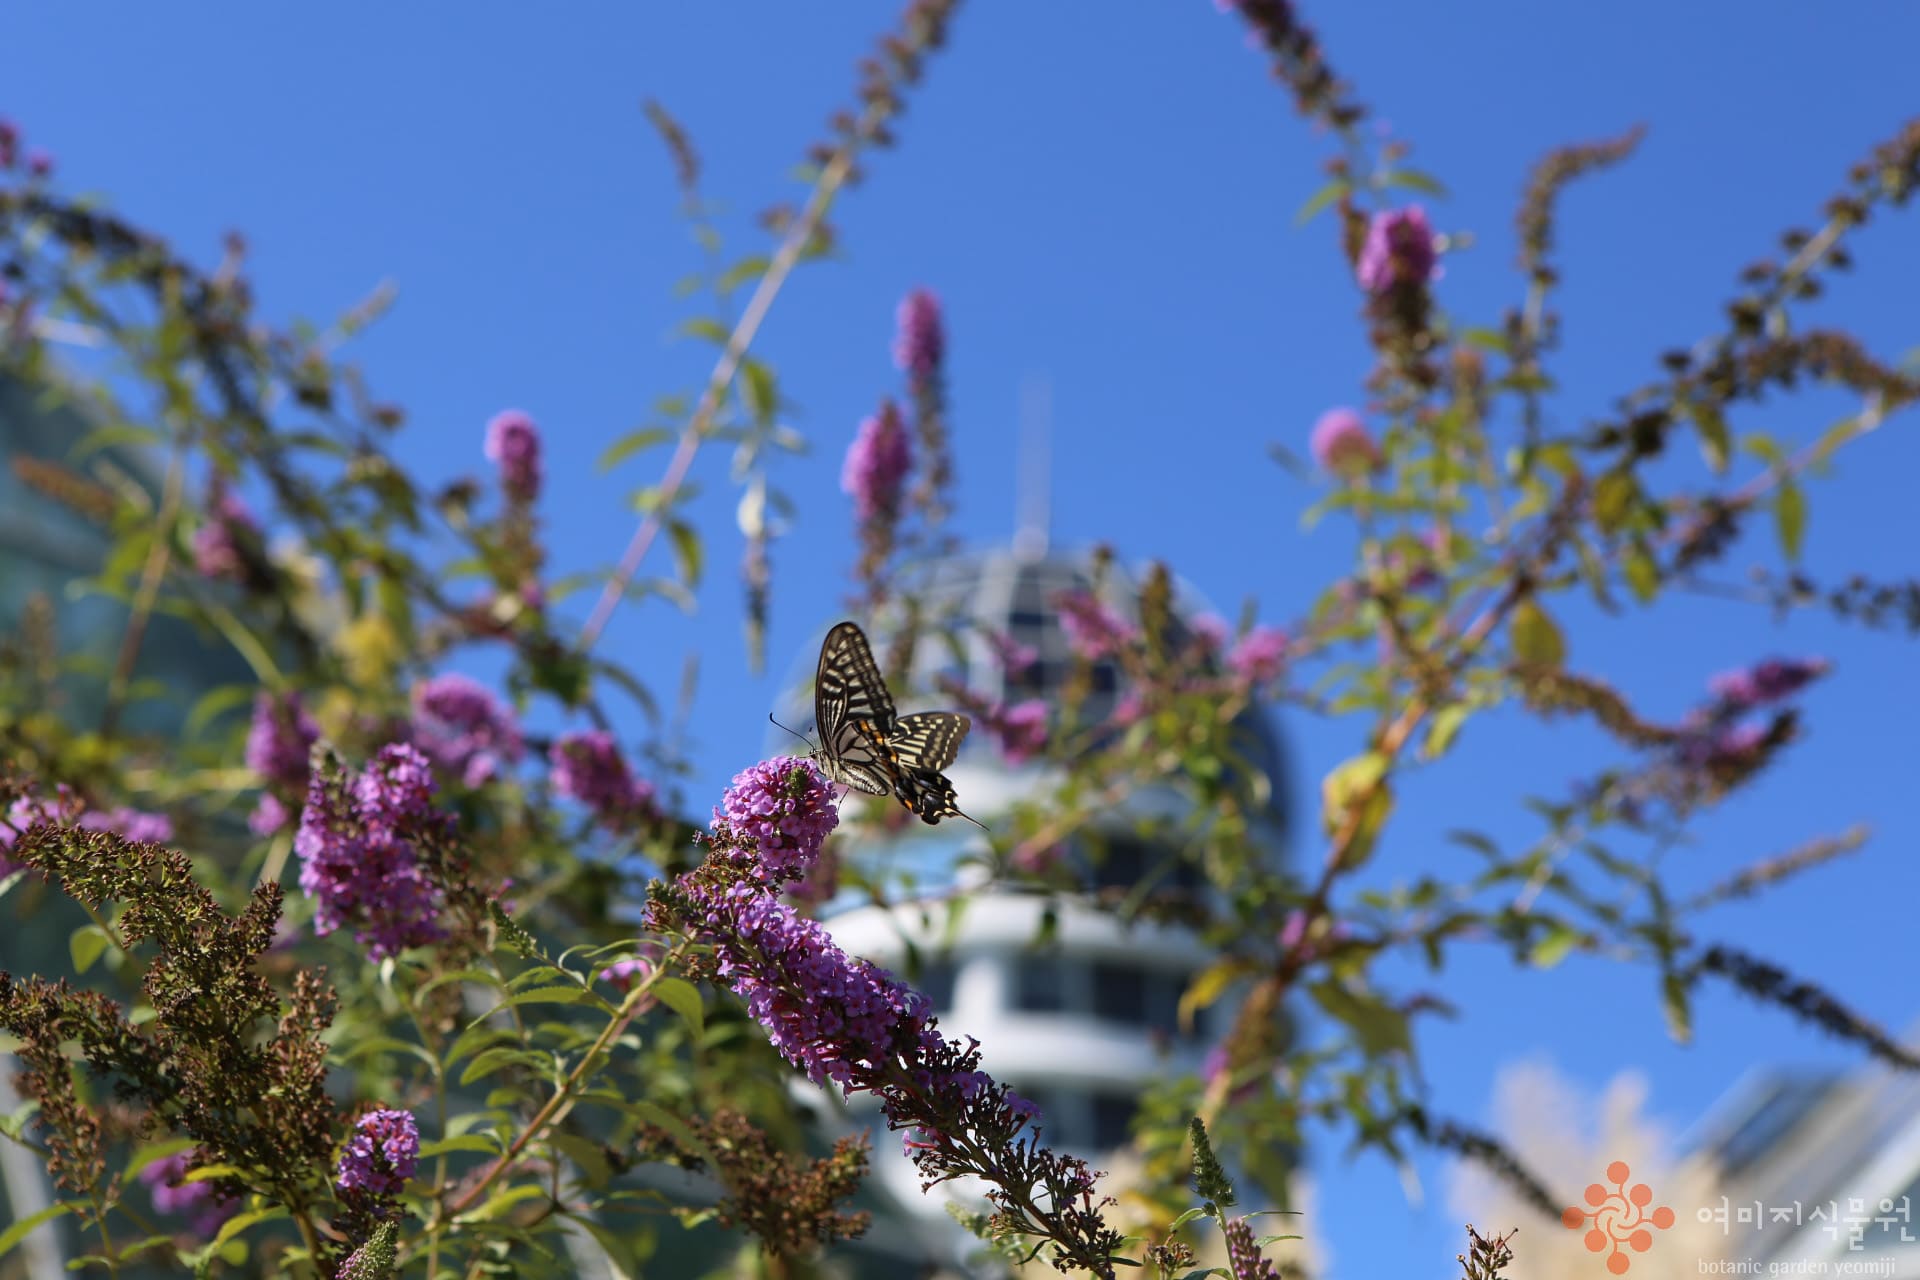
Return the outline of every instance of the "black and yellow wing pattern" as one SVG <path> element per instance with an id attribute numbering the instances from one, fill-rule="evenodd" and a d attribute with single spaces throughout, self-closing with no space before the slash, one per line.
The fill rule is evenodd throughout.
<path id="1" fill-rule="evenodd" d="M 816 756 L 830 780 L 869 794 L 890 795 L 929 825 L 954 815 L 975 822 L 957 808 L 955 790 L 943 771 L 952 764 L 972 724 L 968 716 L 948 711 L 917 713 L 899 718 L 864 633 L 850 620 L 832 627 L 822 645 L 815 681 L 815 721 L 821 740 Z"/>

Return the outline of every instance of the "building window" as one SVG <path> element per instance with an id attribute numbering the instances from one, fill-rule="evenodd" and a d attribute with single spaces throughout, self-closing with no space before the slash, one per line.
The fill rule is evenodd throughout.
<path id="1" fill-rule="evenodd" d="M 1101 1092 L 1092 1097 L 1092 1148 L 1101 1151 L 1113 1150 L 1122 1146 L 1128 1141 L 1130 1128 L 1137 1108 L 1137 1101 L 1134 1095 Z"/>
<path id="2" fill-rule="evenodd" d="M 1018 1009 L 1028 1012 L 1056 1012 L 1065 1009 L 1065 976 L 1063 962 L 1056 953 L 1026 953 L 1015 959 L 1015 1004 Z"/>
<path id="3" fill-rule="evenodd" d="M 935 1013 L 945 1013 L 952 1009 L 955 984 L 956 969 L 953 963 L 947 960 L 923 960 L 911 981 L 911 985 L 928 999 Z"/>
<path id="4" fill-rule="evenodd" d="M 1178 1006 L 1184 983 L 1179 976 L 1165 972 L 1144 970 L 1118 962 L 1101 962 L 1093 965 L 1093 1010 L 1101 1019 L 1149 1029 L 1170 1036 L 1178 1034 Z"/>

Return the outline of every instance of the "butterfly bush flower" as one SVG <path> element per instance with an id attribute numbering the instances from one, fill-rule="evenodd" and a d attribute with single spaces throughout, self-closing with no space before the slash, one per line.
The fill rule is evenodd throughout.
<path id="1" fill-rule="evenodd" d="M 1425 286 L 1434 278 L 1437 256 L 1434 234 L 1422 207 L 1414 204 L 1405 209 L 1380 212 L 1371 220 L 1356 267 L 1356 275 L 1363 290 L 1376 298 L 1402 288 Z"/>
<path id="2" fill-rule="evenodd" d="M 0 823 L 0 878 L 9 875 L 26 865 L 10 858 L 8 854 L 19 836 L 40 825 L 71 823 L 81 811 L 81 803 L 64 784 L 59 784 L 52 796 L 29 794 L 16 798 L 7 808 Z"/>
<path id="3" fill-rule="evenodd" d="M 1227 1220 L 1223 1232 L 1228 1251 L 1230 1269 L 1234 1280 L 1280 1280 L 1274 1265 L 1264 1257 L 1255 1242 L 1256 1238 L 1249 1218 L 1242 1217 Z"/>
<path id="4" fill-rule="evenodd" d="M 388 1280 L 393 1274 L 398 1255 L 396 1246 L 397 1226 L 391 1219 L 380 1223 L 371 1236 L 350 1255 L 335 1274 L 335 1280 Z"/>
<path id="5" fill-rule="evenodd" d="M 124 807 L 104 812 L 90 812 L 81 817 L 76 824 L 81 829 L 112 832 L 136 843 L 168 843 L 174 838 L 174 829 L 170 818 L 163 814 L 146 812 Z"/>
<path id="6" fill-rule="evenodd" d="M 980 1070 L 978 1045 L 943 1039 L 927 999 L 872 963 L 845 954 L 821 926 L 775 896 L 780 885 L 806 873 L 832 823 L 806 820 L 798 833 L 790 829 L 802 814 L 787 807 L 806 797 L 831 811 L 825 780 L 806 762 L 784 757 L 742 772 L 714 817 L 706 863 L 655 892 L 647 907 L 648 928 L 685 932 L 711 949 L 710 976 L 739 995 L 779 1052 L 818 1085 L 832 1080 L 846 1093 L 876 1093 L 890 1128 L 904 1132 L 906 1149 L 926 1182 L 982 1176 L 998 1209 L 1029 1225 L 1038 1214 L 1055 1242 L 1103 1260 L 1120 1241 L 1100 1220 L 1092 1194 L 1096 1177 L 1082 1161 L 1043 1149 L 1032 1128 L 1033 1108 Z M 779 841 L 771 867 L 761 838 Z"/>
<path id="7" fill-rule="evenodd" d="M 1018 765 L 1045 750 L 1048 740 L 1048 704 L 1042 699 L 1029 699 L 1001 709 L 994 718 L 992 726 L 999 740 L 1001 752 L 1009 764 Z"/>
<path id="8" fill-rule="evenodd" d="M 988 632 L 986 638 L 989 646 L 1006 675 L 1011 678 L 1020 678 L 1030 671 L 1039 658 L 1038 649 L 1020 642 L 1008 635 L 998 632 Z"/>
<path id="9" fill-rule="evenodd" d="M 598 820 L 617 830 L 655 813 L 655 792 L 651 785 L 634 777 L 610 734 L 595 730 L 565 734 L 550 747 L 551 782 L 558 793 L 579 802 L 592 811 Z"/>
<path id="10" fill-rule="evenodd" d="M 810 761 L 784 756 L 768 760 L 736 774 L 714 814 L 714 827 L 732 839 L 751 842 L 758 852 L 760 863 L 776 881 L 797 879 L 816 858 L 839 820 L 830 783 Z"/>
<path id="11" fill-rule="evenodd" d="M 1284 667 L 1288 643 L 1287 633 L 1277 628 L 1255 627 L 1237 642 L 1226 657 L 1227 665 L 1234 674 L 1251 686 L 1265 685 L 1277 679 Z"/>
<path id="12" fill-rule="evenodd" d="M 1339 407 L 1326 411 L 1316 422 L 1311 433 L 1309 447 L 1312 457 L 1324 470 L 1338 475 L 1361 474 L 1379 469 L 1382 460 L 1376 446 L 1359 414 L 1349 408 Z"/>
<path id="13" fill-rule="evenodd" d="M 50 176 L 54 167 L 54 159 L 51 153 L 43 149 L 35 148 L 27 152 L 27 168 L 30 176 L 37 179 L 43 179 Z"/>
<path id="14" fill-rule="evenodd" d="M 497 775 L 502 765 L 516 763 L 525 752 L 520 730 L 508 713 L 484 686 L 461 674 L 447 674 L 430 679 L 414 688 L 414 734 L 418 745 L 434 762 L 471 788 L 480 786 Z"/>
<path id="15" fill-rule="evenodd" d="M 10 168 L 16 163 L 19 132 L 17 125 L 9 119 L 0 118 L 0 167 Z"/>
<path id="16" fill-rule="evenodd" d="M 599 972 L 597 979 L 608 984 L 624 996 L 636 985 L 647 980 L 654 971 L 656 966 L 653 960 L 646 956 L 634 955 L 617 960 Z M 639 1011 L 644 1011 L 654 1003 L 652 996 L 642 998 L 637 1007 Z"/>
<path id="17" fill-rule="evenodd" d="M 258 541 L 261 536 L 259 525 L 246 505 L 230 491 L 225 478 L 216 473 L 206 495 L 207 517 L 193 535 L 192 547 L 195 569 L 201 575 L 211 579 L 244 583 L 247 577 L 248 561 L 244 545 L 246 541 Z"/>
<path id="18" fill-rule="evenodd" d="M 264 693 L 257 695 L 245 749 L 245 765 L 268 782 L 294 788 L 304 788 L 308 780 L 310 751 L 319 734 L 318 727 L 305 711 L 299 693 L 290 691 L 282 694 Z"/>
<path id="19" fill-rule="evenodd" d="M 909 292 L 899 305 L 897 316 L 897 333 L 894 351 L 896 366 L 916 383 L 928 381 L 937 375 L 943 360 L 945 340 L 941 309 L 937 296 L 922 287 Z"/>
<path id="20" fill-rule="evenodd" d="M 499 469 L 503 491 L 514 501 L 525 504 L 534 502 L 542 485 L 541 439 L 537 426 L 528 414 L 518 410 L 507 410 L 496 415 L 487 424 L 484 445 L 484 456 Z"/>
<path id="21" fill-rule="evenodd" d="M 1134 638 L 1134 628 L 1089 590 L 1075 589 L 1056 594 L 1054 601 L 1071 648 L 1079 656 L 1090 661 L 1111 657 Z"/>
<path id="22" fill-rule="evenodd" d="M 137 1177 L 148 1189 L 155 1211 L 168 1215 L 191 1216 L 192 1231 L 197 1235 L 209 1237 L 217 1233 L 220 1226 L 237 1211 L 238 1204 L 232 1197 L 220 1196 L 209 1181 L 182 1182 L 189 1169 L 193 1152 L 179 1152 L 144 1166 Z"/>
<path id="23" fill-rule="evenodd" d="M 445 895 L 423 866 L 418 841 L 446 837 L 450 823 L 430 806 L 435 784 L 427 759 L 410 744 L 384 746 L 364 772 L 334 779 L 317 774 L 310 783 L 307 802 L 293 845 L 302 862 L 300 887 L 316 900 L 315 931 L 323 936 L 350 924 L 375 961 L 444 937 L 438 918 Z"/>
<path id="24" fill-rule="evenodd" d="M 1792 695 L 1828 671 L 1831 665 L 1822 659 L 1768 659 L 1749 669 L 1725 673 L 1712 678 L 1710 690 L 1732 710 L 1747 710 L 1778 701 Z"/>
<path id="25" fill-rule="evenodd" d="M 397 1194 L 416 1172 L 420 1141 L 416 1119 L 409 1111 L 380 1108 L 362 1116 L 340 1157 L 336 1182 L 340 1190 L 366 1192 L 376 1197 Z"/>
<path id="26" fill-rule="evenodd" d="M 863 521 L 891 517 L 898 513 L 905 479 L 912 465 L 911 447 L 898 408 L 888 399 L 876 415 L 863 421 L 845 459 L 841 482 L 843 491 L 853 498 L 856 516 Z"/>

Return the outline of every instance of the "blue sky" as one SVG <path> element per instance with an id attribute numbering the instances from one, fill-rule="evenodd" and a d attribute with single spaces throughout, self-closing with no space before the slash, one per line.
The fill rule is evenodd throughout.
<path id="1" fill-rule="evenodd" d="M 1203 0 L 1122 6 L 1003 4 L 964 11 L 888 153 L 836 212 L 846 257 L 799 273 L 762 338 L 814 452 L 779 468 L 800 520 L 778 548 L 769 677 L 743 677 L 725 454 L 700 459 L 712 575 L 693 619 L 655 603 L 623 611 L 604 642 L 670 690 L 690 649 L 705 663 L 690 799 L 700 805 L 757 750 L 776 679 L 837 607 L 853 552 L 837 470 L 856 423 L 895 382 L 887 350 L 895 300 L 915 284 L 937 290 L 948 307 L 962 534 L 989 541 L 1011 533 L 1019 386 L 1039 374 L 1054 387 L 1052 519 L 1056 544 L 1111 540 L 1128 559 L 1164 558 L 1228 612 L 1255 596 L 1268 620 L 1286 620 L 1343 565 L 1341 532 L 1300 530 L 1312 489 L 1265 460 L 1269 440 L 1298 447 L 1321 409 L 1358 399 L 1368 353 L 1329 222 L 1294 226 L 1325 155 L 1231 23 Z M 622 495 L 657 478 L 664 451 L 607 477 L 592 466 L 606 442 L 706 375 L 708 353 L 672 334 L 689 311 L 671 285 L 699 263 L 641 98 L 660 98 L 693 133 L 735 254 L 759 250 L 750 215 L 798 191 L 786 174 L 850 90 L 853 64 L 894 8 L 864 0 L 829 6 L 569 6 L 563 18 L 508 5 L 264 7 L 13 6 L 3 111 L 58 155 L 63 185 L 93 192 L 211 261 L 227 228 L 248 234 L 262 305 L 274 318 L 329 318 L 392 278 L 400 303 L 356 348 L 374 387 L 412 412 L 400 450 L 430 478 L 480 469 L 480 426 L 507 405 L 533 412 L 550 442 L 547 530 L 560 569 L 611 562 L 631 531 Z M 1529 163 L 1550 145 L 1651 125 L 1639 158 L 1578 188 L 1565 205 L 1561 425 L 1578 424 L 1655 371 L 1653 355 L 1706 332 L 1740 265 L 1772 251 L 1777 230 L 1811 221 L 1848 166 L 1912 112 L 1910 51 L 1920 40 L 1920 8 L 1886 2 L 1555 5 L 1506 0 L 1451 6 L 1369 3 L 1307 7 L 1336 64 L 1451 191 L 1434 218 L 1477 242 L 1448 260 L 1442 303 L 1481 324 L 1518 297 L 1511 214 Z M 1721 602 L 1678 601 L 1581 630 L 1572 655 L 1668 716 L 1689 706 L 1709 673 L 1774 653 L 1827 653 L 1838 672 L 1806 700 L 1812 733 L 1764 788 L 1712 815 L 1674 861 L 1698 881 L 1856 820 L 1876 829 L 1866 853 L 1717 919 L 1720 938 L 1775 957 L 1897 1027 L 1914 1017 L 1908 942 L 1920 822 L 1907 801 L 1920 692 L 1907 640 Z M 1856 1057 L 1729 995 L 1704 1000 L 1690 1048 L 1666 1039 L 1651 978 L 1577 958 L 1541 977 L 1491 955 L 1463 957 L 1437 983 L 1468 1015 L 1434 1031 L 1424 1063 L 1441 1110 L 1483 1120 L 1497 1063 L 1542 1054 L 1590 1089 L 1630 1066 L 1649 1073 L 1652 1111 L 1683 1129 L 1752 1062 L 1850 1064 Z M 1463 865 L 1439 833 L 1466 824 L 1518 839 L 1532 829 L 1515 802 L 1528 791 L 1555 792 L 1603 755 L 1583 729 L 1474 725 L 1447 765 L 1412 782 L 1375 877 Z M 1908 497 L 1920 459 L 1909 417 L 1848 451 L 1815 493 L 1807 565 L 1817 575 L 1913 576 L 1920 510 Z M 1460 1243 L 1432 1160 L 1425 1206 L 1405 1209 L 1393 1170 L 1320 1143 L 1322 1224 L 1341 1277 L 1448 1269 Z M 1863 274 L 1840 280 L 1811 316 L 1858 329 L 1884 354 L 1920 346 L 1911 304 L 1920 243 L 1910 219 L 1881 219 L 1856 242 Z M 1356 746 L 1359 726 L 1290 719 L 1301 795 Z M 1845 410 L 1839 401 L 1774 399 L 1735 424 L 1805 440 Z"/>

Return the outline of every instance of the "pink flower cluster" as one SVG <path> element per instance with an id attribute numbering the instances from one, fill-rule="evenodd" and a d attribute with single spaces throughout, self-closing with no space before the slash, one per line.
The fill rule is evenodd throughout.
<path id="1" fill-rule="evenodd" d="M 624 830 L 656 816 L 655 791 L 649 783 L 635 778 L 610 734 L 602 730 L 569 733 L 556 740 L 549 751 L 550 777 L 555 791 L 586 806 L 600 823 L 613 830 Z"/>
<path id="2" fill-rule="evenodd" d="M 1438 255 L 1434 233 L 1422 207 L 1414 204 L 1405 209 L 1386 211 L 1375 215 L 1371 221 L 1356 266 L 1356 275 L 1362 289 L 1377 299 L 1401 289 L 1425 286 L 1434 278 Z"/>
<path id="3" fill-rule="evenodd" d="M 863 421 L 845 459 L 841 482 L 843 491 L 853 498 L 856 516 L 863 521 L 897 516 L 904 484 L 912 465 L 912 453 L 907 432 L 898 409 L 890 399 L 882 404 L 878 414 Z"/>
<path id="4" fill-rule="evenodd" d="M 538 428 L 530 416 L 520 410 L 507 410 L 496 415 L 487 425 L 483 449 L 485 457 L 499 468 L 502 489 L 513 501 L 524 504 L 533 502 L 538 496 L 542 479 L 541 453 L 542 443 Z"/>
<path id="5" fill-rule="evenodd" d="M 449 673 L 424 682 L 413 690 L 415 742 L 436 764 L 470 788 L 481 786 L 523 757 L 524 745 L 519 728 L 509 713 L 484 686 L 464 675 Z"/>

